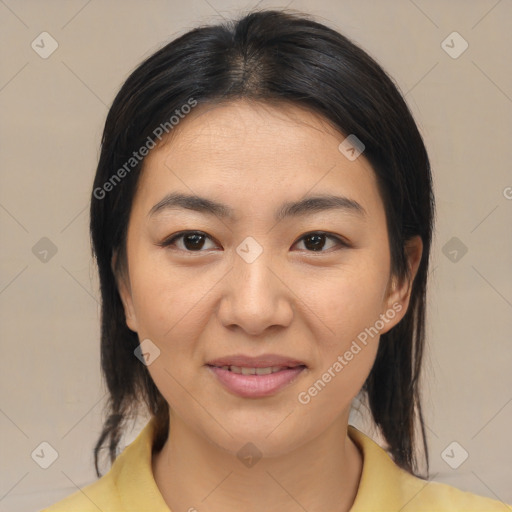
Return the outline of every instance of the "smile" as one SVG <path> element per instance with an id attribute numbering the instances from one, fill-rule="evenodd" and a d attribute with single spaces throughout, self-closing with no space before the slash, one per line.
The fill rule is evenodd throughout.
<path id="1" fill-rule="evenodd" d="M 275 373 L 288 368 L 289 367 L 276 366 L 260 368 L 241 367 L 232 365 L 233 366 L 225 366 L 219 367 L 224 370 L 228 370 L 235 373 L 245 375 L 267 375 L 273 373 Z"/>
<path id="2" fill-rule="evenodd" d="M 290 367 L 275 366 L 269 367 L 243 367 L 230 365 L 218 366 L 207 365 L 207 367 L 213 374 L 221 385 L 231 393 L 237 396 L 245 398 L 261 398 L 275 395 L 296 380 L 299 376 L 306 369 L 305 365 Z"/>

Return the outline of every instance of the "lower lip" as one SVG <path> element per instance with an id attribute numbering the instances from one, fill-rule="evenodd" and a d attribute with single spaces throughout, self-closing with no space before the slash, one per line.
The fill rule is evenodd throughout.
<path id="1" fill-rule="evenodd" d="M 305 366 L 300 366 L 281 370 L 281 371 L 265 375 L 245 375 L 236 373 L 220 368 L 212 366 L 207 366 L 228 390 L 239 396 L 249 398 L 256 398 L 270 396 L 276 393 L 295 380 L 297 376 L 305 370 Z"/>

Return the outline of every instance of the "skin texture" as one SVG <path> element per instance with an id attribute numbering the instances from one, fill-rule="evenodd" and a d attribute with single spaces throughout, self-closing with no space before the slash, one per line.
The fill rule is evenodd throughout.
<path id="1" fill-rule="evenodd" d="M 159 490 L 173 512 L 196 510 L 212 512 L 232 510 L 259 511 L 348 511 L 355 498 L 363 462 L 361 454 L 346 434 L 351 403 L 370 372 L 378 348 L 379 336 L 374 336 L 323 389 L 306 404 L 299 403 L 298 394 L 308 390 L 336 360 L 348 350 L 356 337 L 394 307 L 394 319 L 389 319 L 379 333 L 386 332 L 402 319 L 408 305 L 411 281 L 399 282 L 390 275 L 390 254 L 384 207 L 372 168 L 363 155 L 352 162 L 337 149 L 344 137 L 317 115 L 293 105 L 271 106 L 241 100 L 221 105 L 197 107 L 172 133 L 171 138 L 148 154 L 131 212 L 127 242 L 128 271 L 117 278 L 129 328 L 138 333 L 140 340 L 150 339 L 162 352 L 147 368 L 170 407 L 170 434 L 162 450 L 153 456 L 153 471 Z M 293 382 L 273 396 L 262 398 L 242 398 L 227 391 L 204 363 L 215 358 L 235 354 L 255 356 L 267 353 L 279 354 L 303 361 L 308 367 Z M 344 195 L 364 206 L 365 216 L 341 210 L 322 211 L 275 222 L 273 213 L 285 202 L 320 194 Z M 224 203 L 235 210 L 235 221 L 185 209 L 166 210 L 150 218 L 147 212 L 169 192 L 196 194 Z M 201 248 L 181 238 L 171 247 L 157 245 L 181 230 L 197 230 L 209 235 Z M 251 264 L 241 258 L 235 249 L 250 235 L 264 250 Z M 264 456 L 250 469 L 240 462 L 237 453 L 247 442 L 253 443 Z M 421 257 L 421 239 L 415 237 L 406 248 L 413 280 Z M 303 235 L 321 230 L 347 241 L 348 247 L 326 237 L 318 252 Z"/>

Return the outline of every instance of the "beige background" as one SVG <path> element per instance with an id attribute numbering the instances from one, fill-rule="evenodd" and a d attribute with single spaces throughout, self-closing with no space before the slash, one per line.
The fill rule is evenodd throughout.
<path id="1" fill-rule="evenodd" d="M 1 154 L 0 225 L 1 246 L 0 305 L 2 351 L 0 417 L 1 438 L 0 511 L 32 511 L 54 502 L 94 480 L 91 452 L 99 431 L 105 394 L 99 371 L 97 280 L 91 260 L 88 236 L 88 203 L 104 119 L 114 95 L 131 70 L 157 48 L 196 25 L 231 17 L 255 5 L 255 1 L 206 0 L 98 1 L 42 1 L 0 0 L 1 55 L 0 100 L 2 115 L 0 124 Z M 320 0 L 313 2 L 294 0 L 287 5 L 307 12 L 352 38 L 380 62 L 402 89 L 424 136 L 432 161 L 438 205 L 438 220 L 430 285 L 429 346 L 426 370 L 425 401 L 433 479 L 512 503 L 512 370 L 512 278 L 512 143 L 511 2 L 507 0 L 392 0 Z M 31 453 L 45 440 L 60 454 L 46 471 L 32 460 Z M 56 51 L 44 60 L 30 45 L 45 30 L 59 43 Z M 440 44 L 455 30 L 470 44 L 457 59 L 448 55 Z M 440 455 L 454 440 L 462 446 L 449 453 L 456 462 L 466 450 L 470 456 L 455 470 Z M 41 262 L 39 251 L 51 240 L 58 252 Z M 468 249 L 466 255 L 446 243 L 454 237 Z M 258 7 L 279 7 L 287 4 L 262 1 Z M 450 43 L 457 51 L 461 41 Z"/>

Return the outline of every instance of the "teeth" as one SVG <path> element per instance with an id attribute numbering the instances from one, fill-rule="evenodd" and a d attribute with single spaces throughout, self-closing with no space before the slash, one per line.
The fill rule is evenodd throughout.
<path id="1" fill-rule="evenodd" d="M 266 375 L 272 373 L 272 367 L 267 367 L 269 368 L 259 368 L 255 369 L 255 373 L 258 375 Z"/>
<path id="2" fill-rule="evenodd" d="M 221 369 L 228 370 L 235 373 L 245 375 L 266 375 L 280 371 L 288 367 L 282 367 L 278 366 L 262 368 L 253 368 L 233 366 L 222 366 Z"/>

